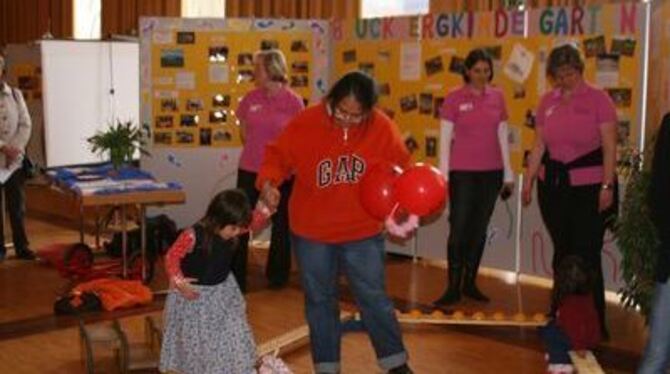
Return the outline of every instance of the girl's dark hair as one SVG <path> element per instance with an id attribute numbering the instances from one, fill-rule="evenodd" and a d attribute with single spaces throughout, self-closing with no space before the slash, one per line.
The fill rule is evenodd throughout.
<path id="1" fill-rule="evenodd" d="M 365 73 L 360 71 L 354 71 L 346 74 L 339 79 L 331 88 L 325 99 L 327 103 L 332 108 L 336 107 L 341 101 L 348 96 L 353 96 L 361 106 L 364 113 L 370 112 L 378 101 L 377 85 L 374 79 Z"/>
<path id="2" fill-rule="evenodd" d="M 548 59 L 546 70 L 546 74 L 554 79 L 557 71 L 560 67 L 569 66 L 576 69 L 582 74 L 584 70 L 584 62 L 578 49 L 573 44 L 566 44 L 555 48 L 550 53 Z"/>
<path id="3" fill-rule="evenodd" d="M 229 189 L 218 193 L 211 201 L 208 207 L 205 215 L 199 222 L 202 226 L 204 230 L 204 239 L 203 246 L 209 250 L 211 240 L 217 235 L 219 230 L 228 225 L 243 226 L 248 226 L 251 221 L 251 209 L 249 201 L 245 193 L 239 189 Z"/>
<path id="4" fill-rule="evenodd" d="M 580 257 L 576 255 L 569 255 L 562 259 L 558 267 L 552 292 L 552 305 L 557 308 L 563 299 L 569 295 L 585 295 L 592 292 L 592 279 L 586 268 L 584 260 Z"/>
<path id="5" fill-rule="evenodd" d="M 462 75 L 465 82 L 468 83 L 470 82 L 470 78 L 468 77 L 467 72 L 474 67 L 474 65 L 481 61 L 485 62 L 489 65 L 490 71 L 489 82 L 492 81 L 494 73 L 493 61 L 489 54 L 483 49 L 478 48 L 470 51 L 465 60 L 464 65 L 465 69 L 462 71 Z"/>

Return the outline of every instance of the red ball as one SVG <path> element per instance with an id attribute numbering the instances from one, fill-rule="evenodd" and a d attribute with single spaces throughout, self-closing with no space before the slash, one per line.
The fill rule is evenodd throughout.
<path id="1" fill-rule="evenodd" d="M 411 213 L 420 216 L 432 214 L 445 205 L 447 197 L 446 182 L 444 178 L 438 169 L 427 164 L 418 163 L 408 169 L 398 178 L 394 187 L 395 196 L 400 206 L 404 208 Z"/>
<path id="2" fill-rule="evenodd" d="M 366 212 L 376 219 L 383 221 L 389 215 L 396 204 L 396 201 L 394 196 L 393 187 L 401 172 L 400 168 L 389 163 L 381 163 L 374 166 L 364 174 L 361 180 L 359 194 L 361 204 Z"/>

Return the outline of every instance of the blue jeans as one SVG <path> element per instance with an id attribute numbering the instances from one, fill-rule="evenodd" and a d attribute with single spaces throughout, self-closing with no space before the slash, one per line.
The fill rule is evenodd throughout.
<path id="1" fill-rule="evenodd" d="M 549 357 L 547 362 L 550 364 L 569 364 L 572 362 L 568 352 L 573 349 L 568 336 L 556 325 L 555 321 L 550 321 L 547 325 L 539 328 L 539 334 L 544 343 L 546 351 Z"/>
<path id="2" fill-rule="evenodd" d="M 670 315 L 670 280 L 663 283 L 657 283 L 654 296 L 653 308 L 651 313 L 650 334 L 641 364 L 638 370 L 638 374 L 650 374 L 665 373 L 670 362 L 670 320 L 668 319 Z"/>
<path id="3" fill-rule="evenodd" d="M 295 251 L 300 268 L 302 284 L 305 294 L 305 312 L 310 331 L 311 351 L 316 373 L 338 373 L 340 369 L 340 355 L 341 329 L 339 315 L 338 275 L 341 268 L 347 278 L 348 283 L 360 310 L 362 319 L 371 339 L 380 367 L 385 370 L 404 364 L 408 358 L 402 340 L 399 325 L 395 316 L 394 307 L 385 291 L 384 246 L 384 238 L 380 235 L 361 240 L 334 244 L 318 242 L 294 235 L 293 240 Z"/>

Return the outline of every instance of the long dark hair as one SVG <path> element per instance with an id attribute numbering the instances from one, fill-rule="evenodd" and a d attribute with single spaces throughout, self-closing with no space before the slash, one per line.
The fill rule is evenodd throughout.
<path id="1" fill-rule="evenodd" d="M 374 79 L 366 73 L 359 71 L 352 71 L 341 77 L 331 88 L 325 99 L 327 104 L 333 109 L 345 98 L 352 95 L 360 105 L 364 113 L 370 113 L 378 100 L 378 94 L 377 85 Z"/>
<path id="2" fill-rule="evenodd" d="M 592 279 L 586 268 L 584 260 L 580 257 L 576 255 L 570 255 L 562 259 L 558 267 L 552 292 L 552 305 L 558 307 L 566 296 L 573 295 L 586 295 L 592 292 Z"/>
<path id="3" fill-rule="evenodd" d="M 204 232 L 203 247 L 209 252 L 212 240 L 217 236 L 219 231 L 227 225 L 244 226 L 248 226 L 251 221 L 251 209 L 249 201 L 245 193 L 240 189 L 229 189 L 218 193 L 210 202 L 204 217 L 200 219 L 199 223 L 202 227 Z"/>

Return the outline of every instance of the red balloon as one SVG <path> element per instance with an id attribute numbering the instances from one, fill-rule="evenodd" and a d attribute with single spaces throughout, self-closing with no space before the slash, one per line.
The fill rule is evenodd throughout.
<path id="1" fill-rule="evenodd" d="M 438 169 L 426 164 L 419 163 L 414 166 L 406 170 L 397 180 L 394 186 L 394 190 L 395 196 L 400 206 L 404 208 L 411 213 L 420 216 L 424 216 L 433 213 L 445 204 L 447 196 L 446 189 L 446 181 Z"/>
<path id="2" fill-rule="evenodd" d="M 386 163 L 374 165 L 369 171 L 367 171 L 364 175 L 360 183 L 359 195 L 361 204 L 366 212 L 376 219 L 382 221 L 389 215 L 396 204 L 393 191 L 393 187 L 401 171 L 399 167 Z"/>

